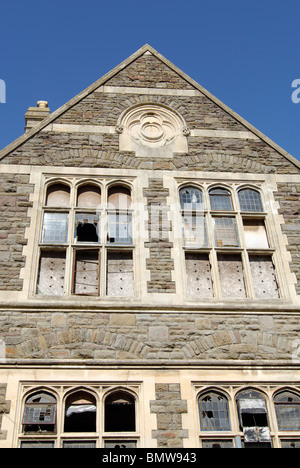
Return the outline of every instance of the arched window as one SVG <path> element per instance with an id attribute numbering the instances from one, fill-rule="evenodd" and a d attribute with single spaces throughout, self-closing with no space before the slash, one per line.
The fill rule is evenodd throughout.
<path id="1" fill-rule="evenodd" d="M 241 211 L 246 212 L 262 212 L 263 210 L 260 193 L 254 189 L 246 188 L 244 189 L 239 190 L 238 195 L 240 206 Z"/>
<path id="2" fill-rule="evenodd" d="M 284 391 L 276 395 L 274 399 L 275 406 L 278 425 L 280 430 L 300 430 L 300 396 L 292 392 L 288 391 Z"/>
<path id="3" fill-rule="evenodd" d="M 119 185 L 109 187 L 108 194 L 108 225 L 107 240 L 108 244 L 112 244 L 119 245 L 132 243 L 132 215 L 129 211 L 131 206 L 131 192 L 129 188 Z"/>
<path id="4" fill-rule="evenodd" d="M 219 187 L 218 188 L 214 188 L 209 191 L 211 209 L 217 211 L 232 211 L 233 209 L 231 195 L 229 191 L 223 188 Z"/>
<path id="5" fill-rule="evenodd" d="M 225 431 L 230 430 L 230 423 L 229 416 L 228 401 L 225 396 L 215 392 L 210 392 L 203 395 L 199 397 L 199 402 L 200 424 L 202 431 Z"/>
<path id="6" fill-rule="evenodd" d="M 80 208 L 91 208 L 89 207 L 95 208 L 99 207 L 100 204 L 101 206 L 101 190 L 98 186 L 91 184 L 86 184 L 79 186 L 77 192 L 77 207 Z"/>
<path id="7" fill-rule="evenodd" d="M 56 419 L 56 398 L 52 394 L 42 391 L 29 396 L 26 400 L 23 420 L 24 432 L 49 431 L 54 431 Z"/>
<path id="8" fill-rule="evenodd" d="M 136 420 L 135 399 L 130 393 L 123 391 L 116 391 L 111 394 L 106 398 L 105 403 L 105 432 L 134 432 L 136 429 Z"/>
<path id="9" fill-rule="evenodd" d="M 70 188 L 68 185 L 61 183 L 57 183 L 49 186 L 47 190 L 46 199 L 46 206 L 49 207 L 69 207 L 70 205 Z"/>
<path id="10" fill-rule="evenodd" d="M 254 389 L 248 389 L 238 393 L 236 398 L 239 416 L 241 430 L 244 432 L 244 440 L 245 446 L 249 448 L 262 447 L 266 448 L 271 446 L 271 439 L 269 427 L 267 407 L 265 398 L 262 393 Z"/>
<path id="11" fill-rule="evenodd" d="M 202 192 L 200 189 L 190 186 L 192 187 L 185 187 L 180 190 L 180 202 L 181 208 L 182 210 L 193 211 L 197 211 L 201 209 L 203 209 L 203 199 Z"/>
<path id="12" fill-rule="evenodd" d="M 96 432 L 96 401 L 95 397 L 91 394 L 87 392 L 83 391 L 79 391 L 72 394 L 67 398 L 65 408 L 65 419 L 64 432 Z"/>

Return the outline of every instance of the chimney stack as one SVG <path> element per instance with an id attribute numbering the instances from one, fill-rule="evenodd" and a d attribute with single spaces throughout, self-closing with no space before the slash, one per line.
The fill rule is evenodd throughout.
<path id="1" fill-rule="evenodd" d="M 46 118 L 50 115 L 50 110 L 48 106 L 48 102 L 46 101 L 38 101 L 37 103 L 37 107 L 30 107 L 27 111 L 25 115 L 25 132 L 28 132 L 30 130 L 40 122 Z"/>

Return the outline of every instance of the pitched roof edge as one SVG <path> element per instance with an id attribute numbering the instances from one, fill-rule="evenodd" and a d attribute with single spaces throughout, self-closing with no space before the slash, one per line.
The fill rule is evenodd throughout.
<path id="1" fill-rule="evenodd" d="M 26 133 L 22 135 L 6 147 L 0 151 L 0 161 L 8 154 L 24 143 L 49 124 L 88 95 L 126 67 L 146 52 L 150 52 L 167 66 L 182 77 L 186 81 L 202 93 L 209 99 L 221 108 L 249 130 L 283 156 L 298 168 L 300 169 L 300 162 L 294 157 L 247 121 L 208 91 L 153 48 L 148 43 L 143 46 L 125 60 L 118 65 L 95 82 L 52 113 L 49 117 L 45 119 Z"/>

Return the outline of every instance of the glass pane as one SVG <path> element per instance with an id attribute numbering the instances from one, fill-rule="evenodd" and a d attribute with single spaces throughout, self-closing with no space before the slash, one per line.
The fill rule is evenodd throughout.
<path id="1" fill-rule="evenodd" d="M 299 440 L 295 439 L 297 440 L 282 440 L 281 443 L 282 448 L 293 449 L 298 448 L 296 449 L 300 448 L 300 440 Z"/>
<path id="2" fill-rule="evenodd" d="M 82 448 L 96 448 L 96 442 L 94 441 L 64 441 L 63 446 L 63 448 L 77 448 L 75 449 Z"/>
<path id="3" fill-rule="evenodd" d="M 68 213 L 44 213 L 43 227 L 42 232 L 42 243 L 66 243 L 68 234 Z"/>
<path id="4" fill-rule="evenodd" d="M 251 189 L 243 189 L 238 192 L 239 199 L 241 211 L 257 212 L 261 212 L 263 211 L 260 194 L 256 191 Z"/>
<path id="5" fill-rule="evenodd" d="M 183 224 L 184 246 L 193 246 L 202 247 L 207 246 L 207 239 L 206 232 L 205 217 L 200 215 L 183 215 L 182 220 Z"/>
<path id="6" fill-rule="evenodd" d="M 50 448 L 54 448 L 54 442 L 50 441 L 38 441 L 34 440 L 36 441 L 24 442 L 21 443 L 21 448 L 28 448 L 33 449 L 38 448 L 36 449 L 41 449 L 45 448 L 46 449 Z"/>
<path id="7" fill-rule="evenodd" d="M 105 448 L 121 449 L 126 448 L 136 448 L 137 444 L 138 443 L 134 440 L 105 440 Z"/>
<path id="8" fill-rule="evenodd" d="M 191 211 L 203 209 L 202 198 L 202 193 L 200 190 L 193 187 L 187 187 L 180 190 L 180 198 L 181 208 L 182 210 Z"/>
<path id="9" fill-rule="evenodd" d="M 223 431 L 230 430 L 229 414 L 228 407 L 228 403 L 226 398 L 222 396 L 217 394 L 212 393 L 199 398 L 199 406 L 201 426 L 201 430 L 206 431 Z"/>
<path id="10" fill-rule="evenodd" d="M 279 429 L 284 430 L 300 430 L 300 408 L 299 404 L 276 404 L 276 412 L 278 424 Z"/>
<path id="11" fill-rule="evenodd" d="M 214 229 L 215 237 L 215 241 L 216 247 L 237 247 L 239 244 L 238 240 L 237 227 L 235 218 L 225 217 L 216 217 L 212 219 Z"/>
<path id="12" fill-rule="evenodd" d="M 130 214 L 110 213 L 108 215 L 108 229 L 107 240 L 109 244 L 127 244 L 127 245 L 132 243 L 132 217 Z"/>
<path id="13" fill-rule="evenodd" d="M 212 189 L 210 192 L 210 198 L 211 208 L 212 210 L 221 211 L 232 211 L 233 208 L 232 205 L 231 197 L 230 192 L 224 189 L 219 188 L 217 189 Z"/>

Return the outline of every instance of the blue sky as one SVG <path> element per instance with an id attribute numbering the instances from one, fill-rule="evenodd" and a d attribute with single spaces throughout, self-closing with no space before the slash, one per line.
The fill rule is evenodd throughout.
<path id="1" fill-rule="evenodd" d="M 147 42 L 173 63 L 266 135 L 295 157 L 300 160 L 300 104 L 292 103 L 292 82 L 300 77 L 300 0 L 253 0 L 249 3 L 238 0 L 188 0 L 184 2 L 176 0 L 122 1 L 107 2 L 92 0 L 81 2 L 74 0 L 43 2 L 35 0 L 19 1 L 12 0 L 1 5 L 0 52 L 0 79 L 6 83 L 6 103 L 0 103 L 0 150 L 24 133 L 24 115 L 29 106 L 35 106 L 38 100 L 48 100 L 51 113 L 120 63 Z"/>

